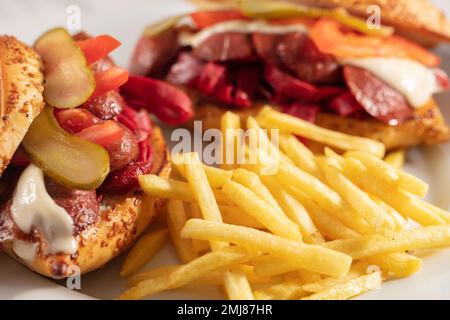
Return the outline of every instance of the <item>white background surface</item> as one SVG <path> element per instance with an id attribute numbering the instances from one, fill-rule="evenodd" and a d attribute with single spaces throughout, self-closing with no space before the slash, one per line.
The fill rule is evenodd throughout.
<path id="1" fill-rule="evenodd" d="M 80 6 L 82 28 L 92 34 L 110 34 L 123 42 L 122 46 L 112 54 L 119 64 L 126 67 L 133 48 L 143 28 L 153 21 L 188 10 L 192 7 L 181 0 L 95 0 L 52 0 L 0 0 L 0 34 L 14 35 L 23 41 L 32 44 L 37 37 L 51 27 L 66 25 L 67 7 L 74 4 Z M 39 276 L 29 271 L 9 258 L 0 254 L 0 299 L 60 299 L 97 298 L 115 298 L 125 287 L 125 282 L 117 277 L 122 258 L 118 258 L 105 268 L 83 276 L 81 292 L 71 291 L 56 283 Z M 396 280 L 383 284 L 382 289 L 374 291 L 361 297 L 368 299 L 450 299 L 450 249 L 436 253 L 424 252 L 420 255 L 426 255 L 423 270 L 409 279 Z M 420 176 L 431 184 L 430 201 L 444 208 L 449 208 L 450 172 L 450 158 L 449 145 L 439 147 L 415 149 L 409 153 L 409 162 L 407 168 Z M 156 298 L 169 298 L 186 299 L 211 298 L 222 298 L 213 290 L 207 293 L 189 290 L 164 293 Z M 148 268 L 176 262 L 169 245 Z M 450 115 L 450 94 L 444 94 L 438 99 L 446 116 Z M 450 48 L 441 48 L 439 52 L 444 59 L 444 67 L 450 74 Z M 433 1 L 450 15 L 450 4 L 448 0 L 435 0 Z"/>

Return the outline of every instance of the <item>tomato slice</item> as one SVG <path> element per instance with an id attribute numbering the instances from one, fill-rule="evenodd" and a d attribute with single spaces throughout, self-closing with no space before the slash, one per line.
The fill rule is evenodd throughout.
<path id="1" fill-rule="evenodd" d="M 69 133 L 75 134 L 86 128 L 91 126 L 100 122 L 100 119 L 97 118 L 91 113 L 88 110 L 76 108 L 77 109 L 65 109 L 55 110 L 55 117 L 62 128 Z"/>
<path id="2" fill-rule="evenodd" d="M 241 12 L 234 10 L 224 10 L 222 11 L 203 11 L 191 13 L 190 16 L 195 23 L 198 28 L 205 28 L 213 25 L 217 23 L 232 20 L 248 20 L 248 17 L 244 16 Z"/>
<path id="3" fill-rule="evenodd" d="M 80 138 L 97 144 L 105 148 L 109 146 L 114 142 L 122 138 L 124 131 L 114 120 L 109 120 L 102 123 L 96 124 L 86 128 L 76 134 Z"/>
<path id="4" fill-rule="evenodd" d="M 96 37 L 84 40 L 78 41 L 77 40 L 77 44 L 83 52 L 89 65 L 97 61 L 105 57 L 112 51 L 122 44 L 116 39 L 108 35 L 101 35 Z"/>
<path id="5" fill-rule="evenodd" d="M 313 40 L 321 52 L 333 55 L 339 58 L 355 58 L 372 57 L 376 56 L 381 57 L 390 57 L 407 58 L 418 61 L 427 66 L 436 66 L 440 64 L 440 58 L 423 48 L 407 40 L 397 36 L 384 37 L 376 37 L 366 36 L 350 32 L 343 32 L 342 25 L 335 21 L 326 19 L 320 19 L 311 30 L 310 35 Z"/>
<path id="6" fill-rule="evenodd" d="M 97 97 L 101 96 L 109 91 L 117 89 L 128 81 L 129 74 L 127 70 L 116 66 L 115 66 L 103 71 L 95 74 L 96 87 L 93 93 L 90 98 L 91 99 L 97 98 Z"/>

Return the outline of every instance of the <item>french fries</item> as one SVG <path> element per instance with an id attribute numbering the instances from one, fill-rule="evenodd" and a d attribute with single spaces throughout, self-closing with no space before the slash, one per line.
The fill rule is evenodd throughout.
<path id="1" fill-rule="evenodd" d="M 258 220 L 253 217 L 249 215 L 239 207 L 234 205 L 223 205 L 219 206 L 222 216 L 224 222 L 230 224 L 239 225 L 261 230 L 267 228 L 261 224 Z"/>
<path id="2" fill-rule="evenodd" d="M 416 229 L 400 231 L 393 234 L 390 238 L 386 238 L 379 235 L 362 236 L 357 238 L 337 240 L 325 243 L 325 247 L 350 255 L 354 259 L 360 259 L 386 253 L 399 252 L 411 250 L 423 249 L 441 247 L 450 245 L 450 226 L 446 225 L 422 227 Z"/>
<path id="3" fill-rule="evenodd" d="M 222 191 L 229 199 L 235 203 L 235 205 L 240 207 L 248 214 L 252 216 L 275 234 L 292 239 L 300 239 L 301 235 L 297 225 L 296 225 L 285 216 L 284 213 L 277 210 L 266 201 L 260 198 L 250 190 L 244 186 L 232 181 L 229 181 L 223 186 Z"/>
<path id="4" fill-rule="evenodd" d="M 195 153 L 185 154 L 185 161 L 184 165 L 187 179 L 201 210 L 203 218 L 210 221 L 222 222 L 223 220 L 212 189 L 210 185 L 208 184 L 206 174 L 199 159 L 198 154 Z M 214 251 L 228 245 L 225 243 L 211 241 L 211 247 Z"/>
<path id="5" fill-rule="evenodd" d="M 391 166 L 387 163 L 367 153 L 359 152 L 351 151 L 353 152 L 347 152 L 345 156 L 354 158 L 360 161 L 372 172 L 388 183 L 392 184 L 399 188 L 416 195 L 420 197 L 424 197 L 428 190 L 428 185 L 421 180 L 403 171 L 400 171 Z"/>
<path id="6" fill-rule="evenodd" d="M 188 219 L 188 217 L 182 202 L 178 200 L 169 200 L 167 203 L 167 223 L 170 234 L 172 241 L 174 247 L 178 257 L 182 262 L 187 263 L 191 261 L 197 257 L 195 252 L 193 250 L 192 244 L 192 240 L 188 239 L 181 239 L 180 236 L 181 231 Z"/>
<path id="7" fill-rule="evenodd" d="M 240 129 L 240 120 L 239 116 L 229 111 L 227 111 L 221 118 L 222 144 L 222 160 L 221 169 L 232 169 L 236 167 L 238 157 L 243 155 L 239 153 L 242 150 L 239 150 L 238 146 L 240 142 L 238 137 L 237 130 Z"/>
<path id="8" fill-rule="evenodd" d="M 385 158 L 384 159 L 385 162 L 389 164 L 393 167 L 397 169 L 401 169 L 403 166 L 405 162 L 405 150 L 403 149 L 398 149 L 387 154 Z"/>
<path id="9" fill-rule="evenodd" d="M 228 112 L 221 118 L 221 129 L 224 134 L 222 149 L 223 156 L 230 161 L 219 168 L 203 165 L 196 153 L 175 154 L 171 160 L 178 173 L 175 178 L 165 180 L 151 174 L 139 177 L 140 186 L 147 195 L 168 199 L 166 221 L 168 230 L 178 256 L 183 263 L 135 273 L 165 243 L 164 229 L 142 237 L 131 251 L 123 267 L 122 275 L 132 275 L 129 279 L 130 288 L 120 297 L 124 299 L 136 299 L 181 287 L 199 290 L 204 286 L 220 286 L 228 299 L 348 299 L 377 288 L 392 276 L 407 277 L 419 271 L 423 260 L 413 254 L 415 250 L 450 246 L 450 213 L 423 201 L 429 187 L 425 182 L 401 170 L 404 159 L 404 151 L 393 152 L 382 159 L 385 151 L 383 145 L 373 140 L 338 133 L 266 107 L 255 117 L 247 117 L 246 126 L 249 132 L 244 132 L 238 115 Z M 313 152 L 297 139 L 296 134 L 324 145 Z M 407 219 L 413 219 L 419 226 L 408 230 Z"/>
<path id="10" fill-rule="evenodd" d="M 145 280 L 140 282 L 123 293 L 119 298 L 123 300 L 139 299 L 153 295 L 159 292 L 179 287 L 190 283 L 216 270 L 244 261 L 248 254 L 245 249 L 234 247 L 228 247 L 209 253 L 175 269 L 171 272 L 166 274 Z"/>
<path id="11" fill-rule="evenodd" d="M 199 240 L 192 240 L 192 249 L 197 256 L 198 256 L 205 252 L 210 251 L 210 246 L 208 242 L 209 241 Z M 200 209 L 196 203 L 190 203 L 190 217 L 193 218 L 201 219 L 202 215 Z"/>
<path id="12" fill-rule="evenodd" d="M 315 244 L 324 242 L 324 239 L 305 209 L 300 202 L 299 202 L 288 192 L 282 188 L 274 176 L 262 176 L 263 181 L 273 195 L 276 200 L 289 218 L 299 226 L 303 239 L 306 243 Z"/>
<path id="13" fill-rule="evenodd" d="M 339 171 L 330 161 L 325 161 L 323 168 L 324 174 L 330 186 L 332 186 L 340 195 L 344 199 L 349 203 L 352 208 L 368 221 L 375 232 L 387 236 L 393 233 L 395 228 L 395 222 L 385 211 L 369 198 L 371 197 L 361 190 L 356 186 L 342 174 Z"/>
<path id="14" fill-rule="evenodd" d="M 302 143 L 294 136 L 289 134 L 281 134 L 280 137 L 280 146 L 282 150 L 299 168 L 312 175 L 319 178 L 321 174 L 316 162 L 314 154 Z"/>
<path id="15" fill-rule="evenodd" d="M 391 206 L 405 217 L 408 217 L 425 226 L 432 225 L 445 224 L 445 222 L 442 218 L 426 207 L 422 205 L 406 192 L 396 188 L 389 184 L 384 183 L 381 179 L 374 175 L 359 161 L 351 158 L 349 158 L 344 161 L 344 174 L 357 185 L 364 190 L 374 195 Z"/>
<path id="16" fill-rule="evenodd" d="M 311 218 L 318 227 L 322 234 L 326 236 L 330 239 L 344 239 L 357 237 L 359 234 L 342 223 L 341 221 L 330 215 L 321 208 L 310 198 L 300 190 L 292 187 L 292 191 L 296 197 L 303 205 L 307 210 Z"/>
<path id="17" fill-rule="evenodd" d="M 254 295 L 257 300 L 296 300 L 308 295 L 308 292 L 303 289 L 303 281 L 300 279 L 292 279 L 294 280 L 287 281 L 283 283 L 274 285 L 273 286 L 255 291 Z"/>
<path id="18" fill-rule="evenodd" d="M 188 183 L 171 179 L 167 180 L 160 177 L 156 175 L 144 175 L 139 177 L 140 186 L 144 192 L 150 195 L 160 198 L 167 199 L 171 199 L 183 201 L 188 202 L 195 202 L 196 199 Z M 220 190 L 214 189 L 213 193 L 218 203 L 225 204 L 230 204 L 226 197 L 222 194 Z"/>
<path id="19" fill-rule="evenodd" d="M 303 244 L 299 242 L 290 240 L 264 232 L 245 227 L 230 225 L 197 219 L 191 219 L 186 224 L 182 231 L 182 237 L 198 239 L 204 240 L 209 239 L 220 240 L 234 243 L 245 247 L 253 252 L 260 252 L 269 253 L 280 258 L 288 260 L 302 268 L 327 275 L 338 276 L 344 275 L 349 269 L 352 259 L 348 256 L 344 254 L 318 246 Z"/>
<path id="20" fill-rule="evenodd" d="M 406 277 L 410 276 L 414 274 L 421 269 L 422 265 L 422 260 L 414 256 L 408 254 L 402 253 L 391 253 L 377 256 L 368 257 L 365 260 L 374 265 L 378 266 L 382 269 L 391 272 L 398 277 Z"/>
<path id="21" fill-rule="evenodd" d="M 331 288 L 311 295 L 301 299 L 304 300 L 342 300 L 351 298 L 366 292 L 380 287 L 383 279 L 382 278 L 381 272 L 375 272 L 370 274 L 364 275 L 355 279 L 352 279 L 346 282 L 338 284 Z"/>
<path id="22" fill-rule="evenodd" d="M 208 181 L 212 188 L 221 188 L 226 181 L 232 179 L 233 172 L 231 171 L 224 170 L 214 167 L 203 164 L 203 168 L 205 171 Z M 176 155 L 172 155 L 171 163 L 175 167 L 182 177 L 186 178 L 186 175 L 183 156 L 178 154 L 174 154 Z"/>
<path id="23" fill-rule="evenodd" d="M 158 229 L 151 232 L 140 237 L 129 253 L 122 266 L 120 274 L 122 277 L 126 277 L 130 276 L 136 272 L 140 269 L 158 253 L 165 243 L 169 232 L 165 229 Z"/>
<path id="24" fill-rule="evenodd" d="M 246 275 L 243 271 L 233 271 L 233 272 L 226 270 L 223 275 L 224 283 L 225 288 L 227 293 L 230 300 L 254 300 L 253 293 Z"/>
<path id="25" fill-rule="evenodd" d="M 322 128 L 296 117 L 276 111 L 268 107 L 264 107 L 257 117 L 257 121 L 264 127 L 269 128 L 277 128 L 289 133 L 301 136 L 320 143 L 343 150 L 356 150 L 371 153 L 380 158 L 384 156 L 385 148 L 383 144 L 374 140 L 353 136 Z"/>

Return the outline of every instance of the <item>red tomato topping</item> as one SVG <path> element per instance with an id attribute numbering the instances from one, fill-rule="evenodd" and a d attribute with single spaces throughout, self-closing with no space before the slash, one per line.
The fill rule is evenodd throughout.
<path id="1" fill-rule="evenodd" d="M 383 57 L 389 57 L 408 58 L 422 63 L 428 66 L 436 66 L 440 64 L 440 58 L 420 46 L 405 39 L 395 36 L 385 37 L 374 37 L 357 34 L 353 32 L 346 32 L 342 30 L 342 25 L 333 20 L 321 19 L 314 25 L 309 34 L 321 52 L 341 58 Z"/>
<path id="2" fill-rule="evenodd" d="M 77 44 L 83 52 L 89 65 L 97 61 L 107 56 L 108 54 L 121 45 L 121 43 L 116 39 L 108 35 L 101 35 L 96 37 L 84 40 L 78 41 L 77 40 Z"/>
<path id="3" fill-rule="evenodd" d="M 76 134 L 79 137 L 85 140 L 87 140 L 102 146 L 102 147 L 106 147 L 110 145 L 117 140 L 121 139 L 125 131 L 113 120 L 109 120 L 102 123 L 96 124 L 86 128 Z"/>
<path id="4" fill-rule="evenodd" d="M 76 134 L 82 130 L 100 122 L 100 119 L 96 118 L 92 113 L 84 109 L 55 109 L 55 117 L 62 128 L 66 131 L 72 134 Z"/>
<path id="5" fill-rule="evenodd" d="M 117 89 L 128 81 L 129 76 L 128 71 L 119 67 L 115 66 L 103 71 L 95 74 L 96 87 L 93 93 L 89 99 L 94 99 L 105 94 L 109 91 Z"/>
<path id="6" fill-rule="evenodd" d="M 192 13 L 190 15 L 195 24 L 199 28 L 203 28 L 211 26 L 217 23 L 232 20 L 243 19 L 248 20 L 248 18 L 238 11 L 234 10 L 225 10 L 223 11 L 203 11 Z"/>

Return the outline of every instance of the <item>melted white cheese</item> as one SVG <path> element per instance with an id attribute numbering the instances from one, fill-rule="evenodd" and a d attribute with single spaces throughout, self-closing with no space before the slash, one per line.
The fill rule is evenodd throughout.
<path id="1" fill-rule="evenodd" d="M 245 33 L 252 33 L 256 32 L 260 33 L 277 34 L 284 34 L 294 32 L 301 32 L 308 33 L 308 29 L 304 24 L 297 23 L 282 25 L 271 24 L 263 20 L 250 21 L 244 20 L 232 20 L 215 24 L 200 31 L 194 34 L 185 32 L 180 34 L 179 41 L 181 45 L 194 47 L 196 46 L 211 36 L 215 34 L 228 32 Z"/>
<path id="2" fill-rule="evenodd" d="M 19 229 L 28 235 L 34 226 L 40 232 L 45 241 L 46 245 L 44 249 L 44 253 L 49 254 L 59 253 L 72 254 L 77 251 L 77 242 L 73 235 L 74 228 L 72 219 L 63 207 L 58 206 L 46 191 L 43 173 L 40 169 L 31 163 L 24 171 L 20 177 L 14 193 L 11 210 L 13 220 Z M 23 244 L 17 243 L 20 252 L 27 251 Z"/>
<path id="3" fill-rule="evenodd" d="M 354 66 L 362 68 L 370 72 L 402 94 L 403 94 L 412 107 L 419 108 L 425 105 L 431 98 L 433 94 L 440 91 L 435 75 L 432 69 L 412 60 L 396 58 L 383 58 L 376 57 L 372 58 L 345 59 L 341 61 L 341 64 Z"/>

